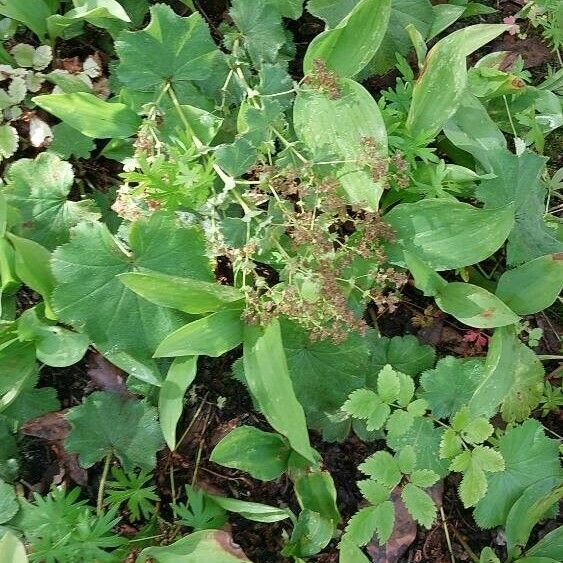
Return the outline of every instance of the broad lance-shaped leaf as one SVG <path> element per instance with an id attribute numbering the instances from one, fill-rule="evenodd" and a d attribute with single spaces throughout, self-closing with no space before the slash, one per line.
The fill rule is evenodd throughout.
<path id="1" fill-rule="evenodd" d="M 205 251 L 203 234 L 199 228 L 182 226 L 165 214 L 156 213 L 151 218 L 139 220 L 132 225 L 129 232 L 129 250 L 116 240 L 105 226 L 98 223 L 81 223 L 73 232 L 71 242 L 58 248 L 54 254 L 52 264 L 54 274 L 58 284 L 53 296 L 54 309 L 62 321 L 88 334 L 97 348 L 113 363 L 137 377 L 154 384 L 160 384 L 162 376 L 158 364 L 151 357 L 164 337 L 187 323 L 190 318 L 185 314 L 157 306 L 140 297 L 121 283 L 117 277 L 121 273 L 143 269 L 162 272 L 170 275 L 183 276 L 210 282 L 213 278 Z"/>
<path id="2" fill-rule="evenodd" d="M 157 420 L 156 409 L 136 399 L 124 400 L 116 394 L 102 391 L 93 393 L 86 398 L 82 404 L 69 410 L 65 417 L 71 423 L 71 430 L 65 444 L 67 450 L 78 454 L 81 466 L 87 469 L 110 454 L 117 456 L 126 472 L 138 467 L 150 470 L 156 465 L 156 452 L 163 447 L 162 435 Z"/>
<path id="3" fill-rule="evenodd" d="M 87 199 L 76 202 L 67 200 L 74 181 L 72 166 L 54 155 L 47 153 L 42 153 L 34 159 L 19 159 L 8 169 L 8 180 L 5 192 L 7 201 L 20 211 L 23 223 L 21 233 L 25 237 L 33 240 L 50 250 L 68 241 L 70 228 L 82 221 L 95 221 L 101 216 L 93 201 Z"/>
<path id="4" fill-rule="evenodd" d="M 218 357 L 241 344 L 243 340 L 244 323 L 241 319 L 241 309 L 231 309 L 218 311 L 200 319 L 191 322 L 168 335 L 159 345 L 153 356 L 158 357 L 173 357 L 191 355 L 202 355 L 214 357 Z"/>
<path id="5" fill-rule="evenodd" d="M 33 98 L 33 102 L 43 109 L 52 114 L 87 137 L 98 138 L 126 138 L 135 134 L 141 123 L 141 118 L 126 105 L 118 102 L 107 102 L 87 92 L 76 92 L 78 93 L 41 95 Z"/>
<path id="6" fill-rule="evenodd" d="M 365 157 L 365 140 L 369 139 L 374 143 L 380 157 L 385 160 L 387 153 L 387 134 L 380 110 L 373 98 L 361 85 L 351 79 L 342 79 L 340 83 L 341 97 L 332 100 L 325 92 L 309 89 L 301 89 L 296 97 L 293 115 L 296 134 L 300 139 L 312 152 L 316 161 L 337 160 L 352 161 L 339 166 L 336 174 L 351 203 L 360 203 L 376 210 L 383 190 L 383 180 L 374 181 L 367 165 L 362 161 Z"/>
<path id="7" fill-rule="evenodd" d="M 442 199 L 425 199 L 415 203 L 403 203 L 398 205 L 385 215 L 385 220 L 395 231 L 397 240 L 396 244 L 387 244 L 387 250 L 391 263 L 405 267 L 403 250 L 408 250 L 437 271 L 453 269 L 471 265 L 486 259 L 502 246 L 514 224 L 514 209 L 512 205 L 491 209 L 480 209 L 465 203 Z"/>
<path id="8" fill-rule="evenodd" d="M 479 328 L 494 328 L 513 324 L 518 322 L 519 318 L 506 304 L 493 294 L 482 288 L 473 284 L 458 282 L 450 282 L 439 290 L 436 296 L 436 303 L 443 311 L 450 314 L 468 326 Z"/>
<path id="9" fill-rule="evenodd" d="M 512 270 L 508 270 L 500 277 L 496 291 L 496 295 L 506 303 L 512 310 L 521 315 L 527 315 L 537 313 L 552 305 L 560 293 L 563 287 L 563 252 L 539 257 Z"/>
<path id="10" fill-rule="evenodd" d="M 352 77 L 359 73 L 374 56 L 386 32 L 391 9 L 391 0 L 361 0 L 343 20 L 335 27 L 325 31 L 313 39 L 309 45 L 304 57 L 303 65 L 305 74 L 313 72 L 315 61 L 319 59 L 325 61 L 327 68 L 341 77 Z"/>
<path id="11" fill-rule="evenodd" d="M 158 406 L 160 426 L 165 440 L 171 451 L 174 451 L 176 444 L 176 427 L 182 413 L 184 404 L 184 396 L 188 387 L 191 385 L 197 373 L 197 356 L 189 356 L 177 358 L 171 364 L 159 393 Z"/>
<path id="12" fill-rule="evenodd" d="M 303 510 L 308 509 L 320 514 L 325 518 L 331 520 L 335 530 L 341 519 L 337 504 L 337 493 L 334 482 L 331 475 L 328 471 L 312 471 L 304 473 L 295 479 L 294 486 L 295 493 L 300 506 Z"/>
<path id="13" fill-rule="evenodd" d="M 285 439 L 277 433 L 266 432 L 250 426 L 243 425 L 233 430 L 215 446 L 209 460 L 226 467 L 239 469 L 247 472 L 256 479 L 267 481 L 279 478 L 287 469 L 291 449 Z"/>
<path id="14" fill-rule="evenodd" d="M 191 83 L 206 80 L 214 72 L 214 64 L 223 57 L 210 35 L 207 25 L 198 11 L 187 18 L 180 17 L 166 4 L 158 4 L 151 7 L 151 21 L 143 30 L 134 32 L 123 31 L 114 45 L 120 60 L 116 70 L 118 79 L 125 87 L 135 91 L 155 93 L 161 91 L 166 84 L 170 84 L 182 103 L 189 103 L 189 99 L 184 99 L 189 94 Z"/>
<path id="15" fill-rule="evenodd" d="M 149 301 L 158 305 L 186 312 L 192 314 L 199 314 L 213 312 L 226 307 L 231 303 L 242 300 L 245 296 L 240 291 L 230 286 L 221 285 L 217 283 L 166 275 L 156 272 L 131 272 L 119 275 L 119 280 L 126 286 Z"/>
<path id="16" fill-rule="evenodd" d="M 414 88 L 412 101 L 407 120 L 407 126 L 413 136 L 422 134 L 435 136 L 442 128 L 445 123 L 457 110 L 467 85 L 466 57 L 505 31 L 509 30 L 509 25 L 495 24 L 478 24 L 466 27 L 451 34 L 438 42 L 428 53 L 424 66 Z"/>
<path id="17" fill-rule="evenodd" d="M 325 22 L 328 29 L 335 27 L 347 16 L 360 1 L 361 0 L 309 0 L 307 3 L 307 9 L 311 14 Z"/>
<path id="18" fill-rule="evenodd" d="M 253 326 L 245 326 L 244 335 L 243 362 L 246 382 L 261 411 L 274 429 L 286 436 L 293 449 L 315 465 L 315 459 L 309 441 L 304 411 L 295 394 L 289 374 L 278 321 L 274 320 L 264 329 Z"/>
<path id="19" fill-rule="evenodd" d="M 518 380 L 527 380 L 527 374 L 542 367 L 534 352 L 517 339 L 515 327 L 511 326 L 496 328 L 491 340 L 484 367 L 484 376 L 469 402 L 469 407 L 475 416 L 483 415 L 489 418 L 494 415 L 499 404 L 508 397 L 511 390 Z"/>

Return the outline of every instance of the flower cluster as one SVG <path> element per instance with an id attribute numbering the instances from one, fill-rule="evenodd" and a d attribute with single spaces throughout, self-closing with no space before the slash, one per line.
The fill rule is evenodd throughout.
<path id="1" fill-rule="evenodd" d="M 317 59 L 313 62 L 314 70 L 304 78 L 304 83 L 314 88 L 324 92 L 333 100 L 341 98 L 341 91 L 337 75 L 327 69 L 326 63 L 322 59 Z"/>

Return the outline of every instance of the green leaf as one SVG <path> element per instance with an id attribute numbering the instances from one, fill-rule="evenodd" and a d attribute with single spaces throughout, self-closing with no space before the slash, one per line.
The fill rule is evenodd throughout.
<path id="1" fill-rule="evenodd" d="M 294 482 L 294 489 L 299 504 L 303 510 L 308 509 L 318 513 L 325 519 L 332 522 L 334 532 L 341 519 L 337 504 L 337 493 L 334 482 L 331 475 L 328 471 L 313 471 L 300 475 Z"/>
<path id="2" fill-rule="evenodd" d="M 55 389 L 51 387 L 42 387 L 40 388 L 32 388 L 24 391 L 6 408 L 2 412 L 3 416 L 7 419 L 14 421 L 19 425 L 21 425 L 29 420 L 50 412 L 58 411 L 60 408 L 60 403 L 57 397 L 57 393 Z"/>
<path id="3" fill-rule="evenodd" d="M 430 496 L 424 491 L 417 486 L 411 483 L 407 483 L 404 487 L 401 493 L 401 497 L 409 513 L 415 520 L 428 529 L 432 528 L 436 513 L 436 506 Z"/>
<path id="4" fill-rule="evenodd" d="M 460 282 L 450 282 L 440 290 L 436 297 L 436 303 L 443 311 L 450 314 L 468 326 L 479 328 L 489 328 L 500 327 L 517 323 L 520 318 L 497 297 L 483 288 L 472 284 Z"/>
<path id="5" fill-rule="evenodd" d="M 366 69 L 363 75 L 383 74 L 393 68 L 397 62 L 396 54 L 406 56 L 411 48 L 409 36 L 406 30 L 407 26 L 412 25 L 424 38 L 428 34 L 433 18 L 432 6 L 429 0 L 393 0 L 391 4 L 391 12 L 387 31 L 377 53 Z"/>
<path id="6" fill-rule="evenodd" d="M 484 471 L 476 465 L 471 465 L 463 472 L 463 477 L 459 486 L 459 495 L 465 508 L 468 508 L 476 505 L 479 500 L 483 498 L 487 490 L 487 479 Z"/>
<path id="7" fill-rule="evenodd" d="M 410 482 L 414 485 L 421 488 L 425 488 L 429 487 L 433 485 L 438 481 L 440 477 L 434 471 L 430 470 L 422 469 L 424 470 L 416 470 L 411 473 L 409 477 Z"/>
<path id="8" fill-rule="evenodd" d="M 9 405 L 13 403 L 24 390 L 34 385 L 37 380 L 37 368 L 35 360 L 35 351 L 32 344 L 15 339 L 7 343 L 0 347 L 0 412 L 4 411 Z"/>
<path id="9" fill-rule="evenodd" d="M 393 412 L 386 421 L 387 438 L 397 438 L 405 434 L 413 425 L 415 418 L 410 412 L 398 409 Z"/>
<path id="10" fill-rule="evenodd" d="M 384 485 L 372 479 L 366 479 L 357 482 L 358 487 L 366 500 L 372 505 L 376 506 L 389 499 L 390 495 L 390 489 Z"/>
<path id="11" fill-rule="evenodd" d="M 462 5 L 442 4 L 433 6 L 434 20 L 428 34 L 428 39 L 434 38 L 460 18 L 464 14 L 466 7 Z"/>
<path id="12" fill-rule="evenodd" d="M 437 43 L 428 54 L 422 71 L 414 87 L 412 101 L 407 120 L 407 126 L 414 137 L 422 133 L 434 136 L 440 131 L 449 118 L 455 114 L 466 88 L 467 80 L 466 57 L 505 31 L 509 29 L 508 25 L 494 24 L 479 24 L 466 27 L 451 34 Z"/>
<path id="13" fill-rule="evenodd" d="M 432 421 L 424 417 L 416 417 L 409 429 L 403 434 L 399 436 L 388 435 L 387 440 L 387 445 L 395 451 L 399 451 L 406 446 L 413 446 L 416 452 L 417 464 L 417 469 L 429 469 L 435 472 L 442 477 L 446 475 L 449 463 L 445 460 L 440 459 L 439 454 L 440 444 L 444 430 L 435 427 Z"/>
<path id="14" fill-rule="evenodd" d="M 28 563 L 28 560 L 24 544 L 11 532 L 7 530 L 0 539 L 0 557 L 4 560 L 11 563 Z"/>
<path id="15" fill-rule="evenodd" d="M 296 398 L 289 373 L 278 320 L 274 320 L 264 329 L 253 326 L 245 326 L 244 331 L 243 363 L 246 382 L 252 395 L 257 402 L 261 411 L 274 429 L 286 436 L 292 448 L 315 465 L 315 461 L 309 441 L 303 408 Z"/>
<path id="16" fill-rule="evenodd" d="M 93 140 L 67 124 L 63 122 L 52 126 L 53 140 L 48 147 L 48 151 L 53 153 L 63 159 L 67 159 L 73 156 L 77 158 L 85 159 L 89 158 L 91 153 L 95 148 L 95 144 Z"/>
<path id="17" fill-rule="evenodd" d="M 531 557 L 542 557 L 551 558 L 557 561 L 563 548 L 563 526 L 560 526 L 544 536 L 533 546 L 527 551 L 527 555 Z"/>
<path id="18" fill-rule="evenodd" d="M 528 420 L 522 424 L 512 427 L 499 439 L 498 448 L 505 462 L 505 470 L 489 476 L 488 481 L 488 489 L 483 499 L 479 501 L 473 514 L 478 525 L 484 528 L 490 528 L 504 524 L 508 515 L 510 508 L 529 485 L 544 478 L 561 475 L 558 456 L 558 441 L 547 438 L 540 423 L 534 420 Z"/>
<path id="19" fill-rule="evenodd" d="M 257 149 L 244 137 L 239 137 L 231 144 L 223 144 L 215 147 L 214 152 L 217 164 L 233 177 L 240 177 L 249 169 L 256 160 L 258 155 Z"/>
<path id="20" fill-rule="evenodd" d="M 282 24 L 280 11 L 269 2 L 257 2 L 245 0 L 233 0 L 229 13 L 233 21 L 242 34 L 243 44 L 255 66 L 259 67 L 264 63 L 272 63 L 276 62 L 280 50 L 286 41 L 286 34 Z"/>
<path id="21" fill-rule="evenodd" d="M 456 432 L 452 429 L 447 429 L 444 433 L 441 440 L 439 454 L 440 452 L 440 458 L 443 459 L 451 458 L 461 453 L 462 443 L 461 439 Z"/>
<path id="22" fill-rule="evenodd" d="M 400 379 L 396 372 L 393 369 L 391 365 L 387 364 L 383 368 L 378 374 L 377 385 L 378 394 L 381 400 L 386 403 L 391 403 L 397 399 L 400 391 Z"/>
<path id="23" fill-rule="evenodd" d="M 15 250 L 15 264 L 16 274 L 23 283 L 38 293 L 42 296 L 45 304 L 45 313 L 48 318 L 56 318 L 51 308 L 51 294 L 54 288 L 55 282 L 51 269 L 50 264 L 51 253 L 45 248 L 34 241 L 16 236 L 8 232 L 8 238 Z"/>
<path id="24" fill-rule="evenodd" d="M 508 238 L 507 253 L 507 261 L 509 266 L 517 265 L 551 253 L 563 252 L 563 243 L 556 238 L 553 232 L 547 225 L 544 218 L 546 190 L 541 178 L 545 170 L 545 158 L 527 150 L 518 156 L 505 149 L 497 149 L 486 154 L 486 160 L 482 161 L 486 171 L 495 174 L 495 178 L 482 180 L 476 194 L 479 199 L 484 202 L 486 209 L 510 204 L 514 205 L 515 219 L 514 227 Z"/>
<path id="25" fill-rule="evenodd" d="M 78 333 L 56 325 L 41 318 L 37 313 L 36 307 L 23 312 L 18 321 L 18 335 L 20 340 L 33 342 L 36 349 L 37 360 L 49 366 L 56 367 L 68 367 L 80 361 L 86 352 L 90 343 L 88 335 Z"/>
<path id="26" fill-rule="evenodd" d="M 177 277 L 155 272 L 132 272 L 119 275 L 119 280 L 127 287 L 147 300 L 164 307 L 168 307 L 193 314 L 199 314 L 217 311 L 229 304 L 244 299 L 244 294 L 233 287 L 195 279 Z"/>
<path id="27" fill-rule="evenodd" d="M 517 546 L 523 547 L 527 544 L 533 528 L 540 520 L 545 518 L 550 509 L 560 501 L 563 496 L 563 485 L 560 477 L 550 477 L 537 482 L 529 486 L 511 508 L 506 521 L 506 535 L 508 552 L 512 553 Z"/>
<path id="28" fill-rule="evenodd" d="M 0 127 L 0 160 L 9 158 L 15 154 L 19 145 L 19 136 L 17 130 L 12 126 L 8 124 L 2 124 Z"/>
<path id="29" fill-rule="evenodd" d="M 359 466 L 359 470 L 382 484 L 390 489 L 394 488 L 401 480 L 402 475 L 399 469 L 397 462 L 389 452 L 383 451 L 378 451 L 371 455 L 363 462 Z"/>
<path id="30" fill-rule="evenodd" d="M 154 384 L 159 384 L 162 376 L 158 365 L 151 357 L 163 338 L 186 323 L 188 318 L 183 314 L 156 306 L 141 298 L 122 284 L 116 276 L 124 272 L 145 269 L 208 281 L 213 279 L 205 252 L 204 238 L 199 228 L 179 226 L 171 217 L 157 213 L 146 219 L 139 220 L 132 225 L 129 232 L 130 251 L 126 251 L 104 225 L 83 223 L 74 229 L 71 242 L 57 249 L 54 254 L 52 265 L 58 284 L 53 296 L 54 308 L 62 321 L 86 332 L 100 351 L 113 363 L 137 377 Z"/>
<path id="31" fill-rule="evenodd" d="M 488 418 L 492 417 L 496 412 L 498 405 L 510 396 L 512 390 L 521 387 L 522 383 L 533 381 L 543 373 L 541 364 L 534 353 L 518 339 L 514 327 L 503 327 L 496 329 L 491 339 L 483 371 L 484 375 L 479 385 L 475 390 L 469 402 L 471 412 L 475 415 L 483 415 Z"/>
<path id="32" fill-rule="evenodd" d="M 406 266 L 413 276 L 416 287 L 422 291 L 424 296 L 435 296 L 439 294 L 440 290 L 444 288 L 448 282 L 417 256 L 409 251 L 405 250 L 403 254 Z"/>
<path id="33" fill-rule="evenodd" d="M 249 502 L 231 498 L 224 497 L 216 495 L 207 494 L 206 496 L 214 501 L 220 507 L 227 511 L 236 513 L 246 519 L 257 522 L 270 523 L 281 521 L 290 517 L 289 510 L 260 503 Z"/>
<path id="34" fill-rule="evenodd" d="M 157 420 L 156 409 L 143 402 L 135 400 L 123 400 L 116 394 L 101 391 L 93 393 L 86 398 L 82 404 L 69 410 L 65 417 L 71 423 L 71 430 L 65 444 L 66 450 L 78 454 L 81 466 L 87 469 L 111 454 L 116 456 L 126 471 L 132 471 L 135 467 L 150 470 L 156 466 L 156 452 L 164 446 L 162 435 Z"/>
<path id="35" fill-rule="evenodd" d="M 368 385 L 375 388 L 376 383 L 375 379 L 380 370 L 387 364 L 391 365 L 396 371 L 412 376 L 416 375 L 433 366 L 435 359 L 435 350 L 430 346 L 421 344 L 414 335 L 407 335 L 405 336 L 397 336 L 390 338 L 385 337 L 369 339 L 371 355 L 370 375 L 368 377 Z M 407 403 L 411 400 L 409 396 Z"/>
<path id="36" fill-rule="evenodd" d="M 503 273 L 499 280 L 496 292 L 497 296 L 501 299 L 515 312 L 520 315 L 527 315 L 537 313 L 551 306 L 560 294 L 563 287 L 563 254 L 559 253 L 539 257 L 516 268 Z M 526 288 L 525 292 L 521 288 Z"/>
<path id="37" fill-rule="evenodd" d="M 182 414 L 184 403 L 184 396 L 188 387 L 191 385 L 197 373 L 197 356 L 177 357 L 171 364 L 159 393 L 158 404 L 159 419 L 162 432 L 165 440 L 170 450 L 174 452 L 176 445 L 176 432 L 177 424 Z"/>
<path id="38" fill-rule="evenodd" d="M 202 489 L 197 489 L 190 485 L 186 485 L 187 503 L 177 503 L 172 506 L 174 512 L 181 524 L 194 529 L 194 531 L 209 529 L 218 529 L 225 525 L 228 519 L 226 511 L 208 495 L 204 493 Z"/>
<path id="39" fill-rule="evenodd" d="M 229 433 L 216 445 L 211 454 L 210 461 L 228 467 L 242 470 L 247 472 L 255 478 L 264 481 L 274 480 L 281 476 L 287 469 L 289 457 L 291 451 L 286 440 L 276 433 L 266 432 L 250 426 L 240 426 Z"/>
<path id="40" fill-rule="evenodd" d="M 311 342 L 308 332 L 294 323 L 281 321 L 283 344 L 287 358 L 288 367 L 294 390 L 308 417 L 314 413 L 323 412 L 333 413 L 339 410 L 352 391 L 364 385 L 368 359 L 368 351 L 365 339 L 356 334 L 350 334 L 347 340 L 335 347 L 331 341 L 323 341 Z"/>
<path id="41" fill-rule="evenodd" d="M 398 452 L 396 457 L 399 468 L 402 473 L 406 474 L 410 474 L 414 471 L 416 464 L 416 453 L 413 446 L 406 446 Z"/>
<path id="42" fill-rule="evenodd" d="M 95 221 L 101 216 L 92 200 L 70 201 L 66 200 L 73 186 L 74 176 L 71 164 L 63 161 L 56 156 L 48 153 L 41 153 L 34 159 L 19 159 L 8 169 L 8 182 L 5 191 L 8 203 L 18 208 L 22 216 L 23 224 L 21 234 L 50 249 L 69 241 L 69 229 L 81 221 Z"/>
<path id="43" fill-rule="evenodd" d="M 14 517 L 19 510 L 19 506 L 16 495 L 12 486 L 0 479 L 0 525 L 6 523 Z"/>
<path id="44" fill-rule="evenodd" d="M 297 557 L 308 557 L 316 554 L 326 547 L 332 538 L 333 532 L 333 527 L 331 521 L 325 519 L 319 513 L 306 509 L 301 512 L 295 525 L 291 536 L 289 542 L 282 551 L 282 555 Z"/>
<path id="45" fill-rule="evenodd" d="M 182 560 L 202 561 L 203 560 L 215 563 L 251 563 L 239 546 L 233 543 L 231 535 L 227 532 L 220 530 L 203 530 L 189 534 L 170 545 L 159 547 L 146 547 L 139 556 L 141 562 L 146 563 L 149 559 L 157 563 L 176 563 Z"/>
<path id="46" fill-rule="evenodd" d="M 388 245 L 388 254 L 391 262 L 400 266 L 405 265 L 402 249 L 415 254 L 436 271 L 455 269 L 471 265 L 486 259 L 502 246 L 514 224 L 514 210 L 511 206 L 495 209 L 479 209 L 468 204 L 446 199 L 425 199 L 415 203 L 403 203 L 398 205 L 385 215 L 385 221 L 396 231 L 397 244 Z"/>
<path id="47" fill-rule="evenodd" d="M 2 0 L 0 3 L 0 14 L 23 24 L 36 34 L 40 40 L 45 40 L 47 33 L 47 27 L 46 22 L 49 16 L 53 13 L 52 4 L 44 0 Z"/>
<path id="48" fill-rule="evenodd" d="M 327 28 L 333 28 L 345 18 L 354 8 L 358 4 L 360 0 L 310 0 L 307 4 L 307 10 L 316 17 L 325 21 Z"/>
<path id="49" fill-rule="evenodd" d="M 466 360 L 448 356 L 438 361 L 434 369 L 425 371 L 420 378 L 422 389 L 422 397 L 426 399 L 435 418 L 447 418 L 456 413 L 460 408 L 468 403 L 483 377 L 483 361 L 474 359 Z"/>
<path id="50" fill-rule="evenodd" d="M 352 516 L 347 525 L 346 530 L 343 536 L 343 541 L 351 542 L 359 546 L 365 545 L 372 540 L 374 533 L 377 533 L 379 543 L 382 545 L 387 542 L 391 535 L 395 520 L 395 510 L 392 501 L 386 501 L 376 506 L 370 506 L 362 508 Z"/>
<path id="51" fill-rule="evenodd" d="M 46 111 L 52 114 L 87 137 L 96 138 L 126 138 L 135 134 L 141 123 L 141 118 L 124 104 L 116 102 L 107 102 L 87 92 L 77 92 L 79 93 L 39 95 L 31 100 Z"/>
<path id="52" fill-rule="evenodd" d="M 192 355 L 198 355 L 218 357 L 241 344 L 243 340 L 244 323 L 241 319 L 241 309 L 233 309 L 216 312 L 197 320 L 191 322 L 168 335 L 158 346 L 153 357 L 172 357 Z"/>
<path id="53" fill-rule="evenodd" d="M 494 429 L 487 419 L 482 417 L 473 418 L 463 429 L 462 434 L 463 439 L 468 442 L 474 444 L 478 444 L 483 442 L 493 434 Z"/>
<path id="54" fill-rule="evenodd" d="M 215 64 L 223 57 L 211 37 L 207 25 L 198 11 L 187 18 L 180 17 L 166 4 L 158 4 L 151 7 L 151 21 L 143 30 L 134 32 L 122 31 L 114 45 L 120 61 L 116 70 L 118 79 L 125 87 L 135 91 L 150 93 L 158 93 L 169 83 L 182 103 L 188 103 L 193 82 L 199 83 L 209 78 L 216 69 Z"/>
<path id="55" fill-rule="evenodd" d="M 308 47 L 303 60 L 303 68 L 305 74 L 312 72 L 314 68 L 314 62 L 320 59 L 325 61 L 327 68 L 341 77 L 352 77 L 359 73 L 375 55 L 386 32 L 391 10 L 391 0 L 362 0 L 333 28 L 327 30 L 315 37 Z"/>
<path id="56" fill-rule="evenodd" d="M 365 150 L 362 142 L 367 138 L 374 139 L 379 155 L 383 161 L 387 155 L 387 134 L 380 110 L 372 96 L 358 83 L 346 78 L 340 81 L 341 97 L 333 99 L 323 92 L 301 88 L 295 100 L 293 115 L 295 130 L 298 137 L 312 152 L 316 160 L 325 160 L 329 154 L 339 160 L 353 161 L 339 167 L 337 176 L 347 194 L 350 203 L 364 204 L 376 210 L 383 190 L 383 180 L 374 181 L 367 165 L 361 163 Z"/>
<path id="57" fill-rule="evenodd" d="M 505 463 L 501 453 L 487 446 L 476 446 L 472 452 L 472 461 L 480 467 L 484 472 L 497 472 L 505 470 Z"/>
<path id="58" fill-rule="evenodd" d="M 374 409 L 374 405 L 381 404 L 381 401 L 376 393 L 368 389 L 358 389 L 352 392 L 342 407 L 342 410 L 354 417 L 362 419 L 368 419 L 371 415 Z"/>

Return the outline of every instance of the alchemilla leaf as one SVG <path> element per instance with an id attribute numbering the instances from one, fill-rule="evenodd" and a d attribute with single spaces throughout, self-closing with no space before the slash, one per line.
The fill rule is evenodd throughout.
<path id="1" fill-rule="evenodd" d="M 124 400 L 117 394 L 106 392 L 95 392 L 88 396 L 82 405 L 70 409 L 66 416 L 72 428 L 65 443 L 67 450 L 78 454 L 81 466 L 87 468 L 102 460 L 109 454 L 115 455 L 127 472 L 137 467 L 148 470 L 154 469 L 156 462 L 156 453 L 165 445 L 157 419 L 156 409 L 141 401 L 133 400 Z"/>

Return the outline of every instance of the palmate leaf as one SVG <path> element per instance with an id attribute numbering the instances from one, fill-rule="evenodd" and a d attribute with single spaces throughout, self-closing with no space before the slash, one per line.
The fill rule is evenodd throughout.
<path id="1" fill-rule="evenodd" d="M 69 410 L 66 416 L 71 425 L 71 430 L 65 444 L 67 450 L 78 454 L 81 466 L 87 468 L 111 454 L 116 456 L 125 470 L 130 471 L 137 467 L 150 470 L 156 465 L 156 452 L 164 446 L 162 434 L 158 424 L 156 409 L 143 402 L 135 400 L 124 400 L 117 394 L 101 391 L 90 394 L 82 404 Z"/>
<path id="2" fill-rule="evenodd" d="M 207 281 L 213 279 L 205 252 L 204 238 L 198 227 L 182 227 L 171 217 L 158 213 L 132 224 L 129 233 L 130 253 L 112 236 L 106 227 L 98 223 L 82 223 L 73 230 L 72 241 L 55 251 L 52 264 L 54 274 L 58 284 L 53 296 L 54 308 L 62 321 L 88 334 L 95 345 L 110 361 L 139 378 L 158 385 L 162 377 L 159 367 L 152 355 L 163 338 L 190 320 L 185 314 L 157 306 L 145 300 L 123 285 L 116 276 L 121 273 L 143 269 Z"/>
<path id="3" fill-rule="evenodd" d="M 522 424 L 509 428 L 504 436 L 499 439 L 498 447 L 505 463 L 505 469 L 488 477 L 488 488 L 484 497 L 477 504 L 473 515 L 478 525 L 484 528 L 491 528 L 505 523 L 511 506 L 527 487 L 537 481 L 552 476 L 562 476 L 558 456 L 558 442 L 546 437 L 540 423 L 534 420 L 528 420 Z"/>
<path id="4" fill-rule="evenodd" d="M 439 418 L 446 418 L 456 413 L 460 408 L 468 403 L 483 376 L 483 363 L 480 359 L 464 360 L 449 356 L 440 360 L 434 369 L 425 371 L 422 375 L 420 380 L 423 392 L 422 396 L 427 400 L 434 417 Z"/>
<path id="5" fill-rule="evenodd" d="M 182 103 L 189 103 L 188 96 L 194 82 L 206 81 L 216 69 L 214 65 L 224 57 L 211 38 L 208 28 L 201 15 L 197 12 L 186 18 L 176 15 L 170 7 L 164 4 L 158 4 L 151 7 L 151 21 L 143 30 L 135 32 L 123 31 L 118 37 L 115 46 L 120 62 L 116 70 L 118 78 L 125 87 L 135 91 L 150 93 L 158 92 L 169 82 Z"/>
<path id="6" fill-rule="evenodd" d="M 5 190 L 8 202 L 19 209 L 23 219 L 22 235 L 35 241 L 50 249 L 68 241 L 70 228 L 82 221 L 96 221 L 101 215 L 92 200 L 67 201 L 74 179 L 74 175 L 71 165 L 52 154 L 42 153 L 34 159 L 19 159 L 8 169 L 8 181 Z"/>

